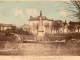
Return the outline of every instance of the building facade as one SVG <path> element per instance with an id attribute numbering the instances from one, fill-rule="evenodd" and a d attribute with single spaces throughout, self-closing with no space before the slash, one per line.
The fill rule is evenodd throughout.
<path id="1" fill-rule="evenodd" d="M 30 30 L 31 33 L 36 34 L 38 33 L 38 30 L 40 22 L 40 17 L 41 17 L 43 27 L 44 33 L 44 34 L 49 33 L 51 33 L 48 31 L 52 30 L 50 28 L 52 25 L 52 21 L 54 21 L 50 19 L 45 16 L 42 15 L 42 11 L 40 11 L 40 16 L 35 17 L 30 16 L 29 22 Z"/>

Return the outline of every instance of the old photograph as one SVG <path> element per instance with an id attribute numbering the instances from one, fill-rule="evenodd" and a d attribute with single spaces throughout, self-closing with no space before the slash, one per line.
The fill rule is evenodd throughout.
<path id="1" fill-rule="evenodd" d="M 15 0 L 17 1 L 0 1 L 0 55 L 3 56 L 80 56 L 80 1 L 78 0 L 70 0 L 62 1 L 58 0 L 52 1 L 54 0 L 48 1 L 50 0 L 38 1 L 21 1 Z"/>

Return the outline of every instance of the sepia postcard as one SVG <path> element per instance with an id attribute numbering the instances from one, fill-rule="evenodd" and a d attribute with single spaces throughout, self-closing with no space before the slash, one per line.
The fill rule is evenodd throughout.
<path id="1" fill-rule="evenodd" d="M 80 59 L 79 55 L 80 57 L 80 0 L 0 0 L 0 60 L 78 60 Z"/>

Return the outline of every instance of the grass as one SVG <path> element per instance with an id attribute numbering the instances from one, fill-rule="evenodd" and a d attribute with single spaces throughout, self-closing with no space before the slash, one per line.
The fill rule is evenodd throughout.
<path id="1" fill-rule="evenodd" d="M 0 49 L 9 48 L 13 47 L 15 43 L 15 38 L 17 37 L 13 36 L 0 36 Z"/>
<path id="2" fill-rule="evenodd" d="M 18 44 L 20 43 L 15 43 L 14 41 L 15 37 L 13 36 L 7 36 L 0 38 L 1 39 L 0 44 L 0 50 L 3 49 L 18 49 L 13 51 L 9 51 L 5 52 L 7 51 L 3 52 L 5 51 L 1 52 L 0 53 L 2 55 L 11 55 L 9 54 L 14 55 L 18 54 L 16 55 L 20 54 L 23 55 L 21 54 L 25 55 L 23 54 L 30 55 L 28 54 L 33 55 L 45 55 L 49 56 L 50 55 L 59 56 L 63 55 L 61 56 L 69 56 L 70 54 L 70 56 L 74 55 L 75 56 L 79 56 L 80 54 L 80 39 L 74 40 L 70 40 L 64 43 L 54 43 L 50 44 L 40 43 L 22 43 Z M 65 36 L 69 36 L 69 34 L 65 34 Z M 23 37 L 26 38 L 30 36 L 25 37 L 27 36 Z M 3 39 L 5 40 L 2 40 Z"/>

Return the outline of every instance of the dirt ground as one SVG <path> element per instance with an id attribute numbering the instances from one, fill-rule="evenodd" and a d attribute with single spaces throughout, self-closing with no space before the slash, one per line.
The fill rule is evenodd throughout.
<path id="1" fill-rule="evenodd" d="M 51 44 L 45 43 L 17 43 L 11 44 L 13 43 L 8 43 L 8 42 L 4 44 L 4 48 L 1 47 L 0 50 L 0 55 L 21 55 L 34 56 L 80 56 L 80 42 L 78 41 L 69 41 L 65 43 L 49 43 Z M 1 50 L 1 48 L 2 48 L 2 49 Z"/>

